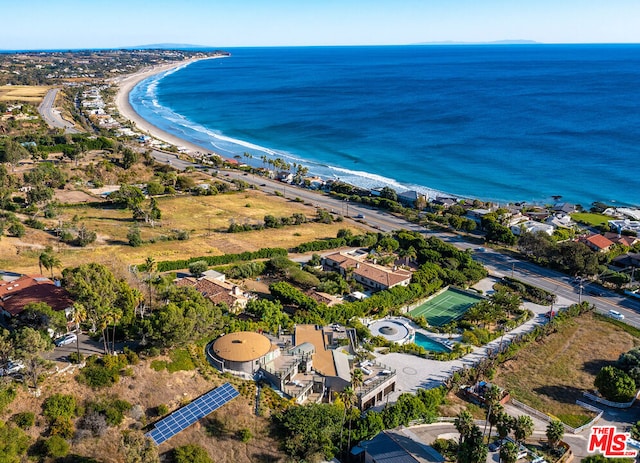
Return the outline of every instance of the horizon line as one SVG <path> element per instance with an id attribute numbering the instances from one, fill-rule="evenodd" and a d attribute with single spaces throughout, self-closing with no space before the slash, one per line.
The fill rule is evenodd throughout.
<path id="1" fill-rule="evenodd" d="M 0 49 L 0 53 L 31 52 L 51 52 L 104 51 L 123 50 L 130 51 L 145 49 L 150 50 L 185 50 L 208 49 L 217 50 L 247 48 L 317 48 L 324 47 L 328 48 L 365 47 L 392 47 L 415 46 L 497 46 L 574 45 L 578 46 L 587 45 L 640 45 L 640 42 L 542 42 L 530 40 L 507 40 L 474 42 L 452 41 L 419 42 L 400 44 L 340 44 L 292 45 L 257 45 L 223 46 L 184 44 L 155 44 L 131 46 L 99 47 L 86 47 L 76 48 L 72 47 L 48 48 Z"/>

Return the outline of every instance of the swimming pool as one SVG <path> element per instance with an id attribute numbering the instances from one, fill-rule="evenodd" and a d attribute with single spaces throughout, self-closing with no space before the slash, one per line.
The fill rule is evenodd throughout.
<path id="1" fill-rule="evenodd" d="M 415 344 L 422 347 L 428 351 L 437 352 L 450 352 L 450 350 L 444 345 L 426 336 L 419 332 L 415 332 Z"/>

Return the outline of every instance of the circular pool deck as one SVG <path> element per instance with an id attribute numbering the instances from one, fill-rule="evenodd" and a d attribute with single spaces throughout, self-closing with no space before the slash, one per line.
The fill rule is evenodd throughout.
<path id="1" fill-rule="evenodd" d="M 368 327 L 373 336 L 381 336 L 390 341 L 402 344 L 410 341 L 413 334 L 411 329 L 404 323 L 398 320 L 388 319 L 378 320 L 371 323 Z"/>

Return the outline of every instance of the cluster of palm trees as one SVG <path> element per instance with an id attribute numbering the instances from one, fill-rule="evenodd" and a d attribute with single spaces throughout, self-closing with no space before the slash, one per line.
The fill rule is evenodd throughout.
<path id="1" fill-rule="evenodd" d="M 493 294 L 487 299 L 480 302 L 471 307 L 465 314 L 464 319 L 475 324 L 481 324 L 486 328 L 491 327 L 491 325 L 502 319 L 510 319 L 513 314 L 519 312 L 522 301 L 518 295 L 503 290 L 499 290 Z"/>
<path id="2" fill-rule="evenodd" d="M 265 168 L 268 164 L 271 169 L 290 172 L 293 166 L 295 172 L 294 177 L 294 183 L 302 183 L 303 179 L 308 173 L 309 169 L 301 164 L 295 162 L 292 164 L 278 157 L 276 158 L 272 158 L 266 155 L 262 155 L 260 158 Z M 250 159 L 254 157 L 249 153 L 244 153 L 244 157 Z"/>
<path id="3" fill-rule="evenodd" d="M 488 450 L 484 439 L 490 440 L 493 428 L 495 425 L 499 438 L 503 443 L 500 448 L 500 461 L 507 463 L 515 463 L 521 446 L 528 437 L 532 435 L 534 428 L 534 423 L 530 416 L 526 415 L 515 417 L 508 415 L 498 401 L 503 392 L 495 386 L 491 386 L 485 393 L 485 398 L 487 409 L 484 431 L 480 431 L 479 426 L 475 422 L 470 412 L 463 410 L 454 421 L 454 425 L 460 436 L 457 462 L 462 463 L 484 463 Z M 557 433 L 558 426 L 554 422 L 553 427 L 554 446 L 561 439 L 562 433 L 558 438 Z M 514 440 L 504 442 L 513 431 Z M 487 425 L 489 425 L 489 433 L 486 434 Z M 561 433 L 563 431 L 562 422 L 560 424 Z M 550 444 L 553 440 L 549 437 Z"/>

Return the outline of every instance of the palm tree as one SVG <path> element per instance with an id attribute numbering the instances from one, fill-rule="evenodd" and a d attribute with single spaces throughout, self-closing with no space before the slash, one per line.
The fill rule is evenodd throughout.
<path id="1" fill-rule="evenodd" d="M 497 415 L 496 420 L 496 428 L 500 439 L 505 439 L 513 428 L 514 420 L 511 416 L 504 412 L 502 412 Z"/>
<path id="2" fill-rule="evenodd" d="M 491 439 L 492 431 L 494 426 L 496 425 L 501 414 L 504 413 L 504 408 L 499 402 L 494 405 L 491 408 L 488 412 L 488 416 L 487 416 L 489 423 L 489 431 L 487 439 L 488 443 Z"/>
<path id="3" fill-rule="evenodd" d="M 80 361 L 79 341 L 80 327 L 81 323 L 87 319 L 87 313 L 85 307 L 81 304 L 76 301 L 73 305 L 72 319 L 75 325 L 77 354 L 78 362 Z"/>
<path id="4" fill-rule="evenodd" d="M 491 411 L 495 406 L 499 404 L 499 401 L 502 396 L 502 392 L 498 386 L 492 384 L 490 387 L 485 390 L 484 396 L 485 404 L 487 405 L 488 409 L 486 418 L 484 431 L 486 431 L 487 424 L 490 423 L 489 434 L 489 438 L 490 438 L 493 425 L 492 420 L 492 414 L 496 413 Z"/>
<path id="5" fill-rule="evenodd" d="M 49 270 L 50 270 L 51 274 L 51 278 L 53 279 L 53 267 L 60 267 L 61 263 L 59 259 L 53 252 L 52 246 L 47 246 L 45 250 L 39 255 L 39 260 L 40 272 L 42 275 L 42 267 L 44 267 Z"/>
<path id="6" fill-rule="evenodd" d="M 531 417 L 527 415 L 521 415 L 516 419 L 513 427 L 514 431 L 514 437 L 518 443 L 522 443 L 533 433 L 534 425 L 533 421 Z"/>
<path id="7" fill-rule="evenodd" d="M 357 391 L 363 383 L 363 374 L 362 370 L 358 369 L 355 369 L 352 374 L 351 383 L 351 385 L 354 391 Z"/>
<path id="8" fill-rule="evenodd" d="M 148 256 L 145 260 L 144 267 L 147 273 L 147 279 L 146 281 L 148 290 L 149 298 L 148 306 L 150 311 L 152 311 L 152 275 L 156 268 L 156 263 L 152 256 Z M 144 318 L 144 309 L 141 313 L 141 318 Z"/>
<path id="9" fill-rule="evenodd" d="M 356 400 L 356 396 L 353 387 L 346 387 L 341 394 L 340 392 L 340 397 L 344 405 L 343 425 L 341 431 L 340 441 L 342 444 L 342 431 L 344 428 L 345 420 L 346 422 L 347 413 L 351 414 L 351 411 L 354 405 Z M 350 415 L 349 420 L 349 424 L 348 441 L 347 452 L 350 447 L 351 425 L 352 421 Z"/>
<path id="10" fill-rule="evenodd" d="M 512 442 L 506 442 L 500 447 L 499 456 L 501 462 L 508 463 L 515 463 L 517 460 L 518 451 L 518 447 Z"/>
<path id="11" fill-rule="evenodd" d="M 475 425 L 473 419 L 473 417 L 470 412 L 466 410 L 462 410 L 457 416 L 454 421 L 454 425 L 456 429 L 460 434 L 459 445 L 463 443 L 465 439 L 471 432 Z"/>
<path id="12" fill-rule="evenodd" d="M 564 435 L 564 427 L 563 423 L 559 420 L 552 420 L 548 425 L 546 429 L 546 434 L 550 448 L 551 447 L 553 450 L 562 439 Z"/>
<path id="13" fill-rule="evenodd" d="M 118 309 L 113 309 L 111 313 L 109 318 L 111 323 L 112 323 L 112 354 L 116 355 L 115 354 L 115 334 L 116 326 L 122 318 L 123 315 L 122 310 Z"/>
<path id="14" fill-rule="evenodd" d="M 50 271 L 51 279 L 55 278 L 54 277 L 53 272 L 53 268 L 60 268 L 61 266 L 61 262 L 59 258 L 55 255 L 51 254 L 48 268 Z"/>

